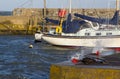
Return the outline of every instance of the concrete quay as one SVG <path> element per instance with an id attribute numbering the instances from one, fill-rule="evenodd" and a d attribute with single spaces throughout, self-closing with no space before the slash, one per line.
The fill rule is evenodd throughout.
<path id="1" fill-rule="evenodd" d="M 120 79 L 120 54 L 116 54 L 118 55 L 114 55 L 107 57 L 106 56 L 106 60 L 108 60 L 108 63 L 106 64 L 99 64 L 85 65 L 82 63 L 78 65 L 75 65 L 69 61 L 66 61 L 59 63 L 51 65 L 50 72 L 50 79 Z"/>

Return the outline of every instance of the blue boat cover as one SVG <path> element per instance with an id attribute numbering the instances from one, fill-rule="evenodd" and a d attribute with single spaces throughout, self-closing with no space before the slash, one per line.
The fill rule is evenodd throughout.
<path id="1" fill-rule="evenodd" d="M 90 20 L 88 21 L 96 22 L 100 24 L 107 24 L 118 25 L 119 17 L 119 11 L 116 11 L 112 19 L 108 19 L 102 18 L 103 19 L 99 18 L 96 18 L 84 15 L 75 13 L 74 15 L 77 17 L 79 17 L 83 19 Z"/>
<path id="2" fill-rule="evenodd" d="M 69 13 L 66 20 L 65 21 L 64 20 L 62 24 L 63 32 L 66 33 L 75 33 L 79 31 L 79 29 L 81 26 L 82 25 L 87 22 L 83 21 L 85 20 L 72 20 L 72 17 L 70 13 Z M 47 22 L 51 22 L 55 24 L 59 24 L 61 22 L 59 20 L 55 20 L 47 18 L 45 19 Z"/>

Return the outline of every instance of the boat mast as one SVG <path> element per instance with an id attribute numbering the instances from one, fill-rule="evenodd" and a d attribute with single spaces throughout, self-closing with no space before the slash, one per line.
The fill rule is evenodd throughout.
<path id="1" fill-rule="evenodd" d="M 44 0 L 44 19 L 46 16 L 46 0 Z"/>
<path id="2" fill-rule="evenodd" d="M 71 0 L 69 0 L 69 12 L 71 15 Z"/>
<path id="3" fill-rule="evenodd" d="M 116 0 L 116 11 L 119 11 L 119 0 Z M 119 22 L 117 22 L 117 26 L 119 23 Z M 119 17 L 118 20 L 119 21 Z"/>
<path id="4" fill-rule="evenodd" d="M 116 9 L 118 12 L 119 8 L 119 0 L 116 0 Z"/>

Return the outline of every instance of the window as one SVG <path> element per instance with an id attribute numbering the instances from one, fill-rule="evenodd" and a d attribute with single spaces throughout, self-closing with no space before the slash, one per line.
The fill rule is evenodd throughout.
<path id="1" fill-rule="evenodd" d="M 85 36 L 90 36 L 90 33 L 85 33 Z"/>
<path id="2" fill-rule="evenodd" d="M 100 33 L 96 33 L 97 36 L 100 36 L 102 34 Z"/>
<path id="3" fill-rule="evenodd" d="M 112 33 L 106 33 L 107 36 L 112 35 Z"/>

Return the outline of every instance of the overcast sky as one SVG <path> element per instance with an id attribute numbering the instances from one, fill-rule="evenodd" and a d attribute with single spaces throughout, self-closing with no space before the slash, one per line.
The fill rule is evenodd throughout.
<path id="1" fill-rule="evenodd" d="M 13 8 L 43 8 L 44 4 L 43 6 L 43 1 L 45 0 L 0 0 L 0 11 L 11 11 L 15 9 Z M 117 0 L 72 0 L 72 8 L 115 8 L 116 3 L 114 2 Z M 46 0 L 47 9 L 48 8 L 68 8 L 69 6 L 69 0 Z"/>

